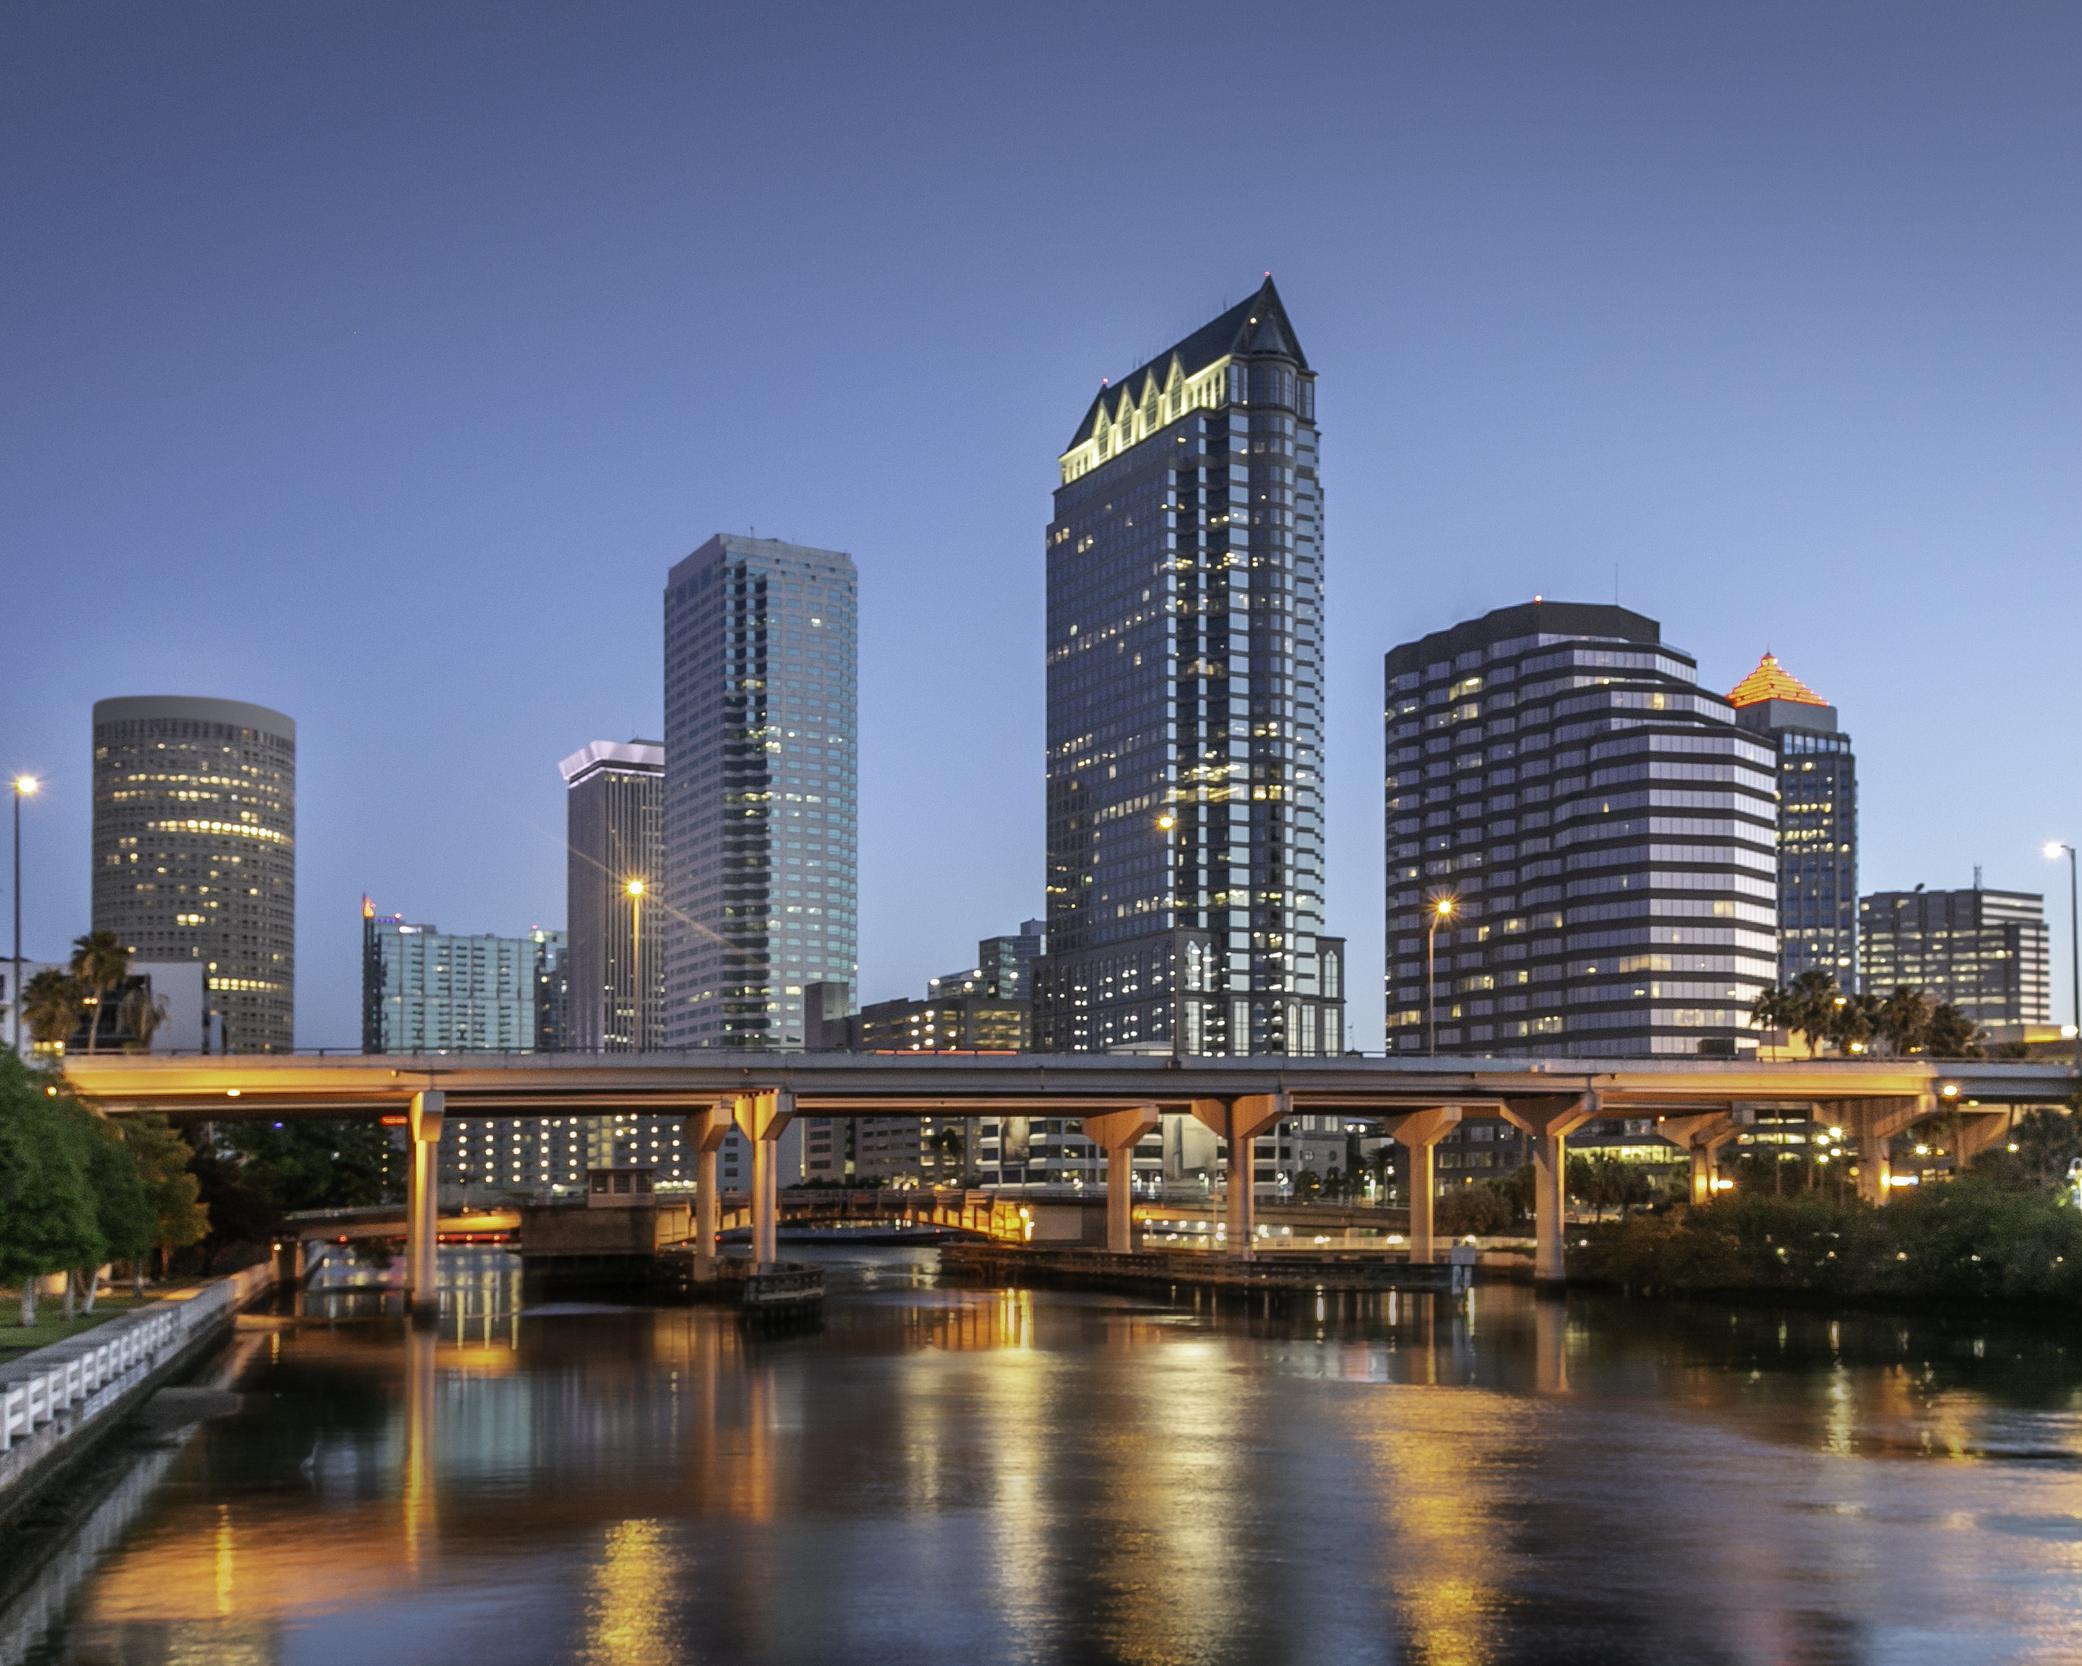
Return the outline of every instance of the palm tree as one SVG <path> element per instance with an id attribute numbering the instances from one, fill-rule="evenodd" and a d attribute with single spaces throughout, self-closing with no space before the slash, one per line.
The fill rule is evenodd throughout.
<path id="1" fill-rule="evenodd" d="M 47 969 L 28 979 L 22 991 L 22 1017 L 35 1044 L 55 1047 L 67 1042 L 79 1024 L 84 994 L 78 981 L 66 973 L 53 969 Z"/>
<path id="2" fill-rule="evenodd" d="M 118 1025 L 120 1030 L 127 1032 L 131 1039 L 126 1045 L 129 1051 L 149 1052 L 154 1034 L 170 1013 L 167 997 L 153 995 L 147 986 L 141 983 L 122 998 L 118 1008 Z"/>
<path id="3" fill-rule="evenodd" d="M 113 932 L 97 930 L 76 938 L 70 964 L 71 974 L 82 986 L 90 1013 L 88 1052 L 97 1051 L 101 1009 L 105 997 L 128 977 L 131 951 Z"/>
<path id="4" fill-rule="evenodd" d="M 1931 1004 L 1920 991 L 1904 986 L 1899 986 L 1880 1003 L 1876 1034 L 1895 1056 L 1906 1056 L 1922 1050 L 1926 1045 L 1930 1027 Z"/>
<path id="5" fill-rule="evenodd" d="M 1977 1025 L 1952 1002 L 1942 1002 L 1931 1010 L 1926 1038 L 1926 1049 L 1931 1057 L 1956 1059 L 1978 1057 L 1981 1053 L 1981 1033 Z"/>
<path id="6" fill-rule="evenodd" d="M 1878 997 L 1868 993 L 1837 997 L 1831 1027 L 1831 1037 L 1842 1054 L 1866 1052 L 1876 1035 L 1882 1004 Z"/>

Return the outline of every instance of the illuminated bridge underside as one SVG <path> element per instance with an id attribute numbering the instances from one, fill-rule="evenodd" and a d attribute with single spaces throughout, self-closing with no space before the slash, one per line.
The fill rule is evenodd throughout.
<path id="1" fill-rule="evenodd" d="M 2000 1107 L 2057 1103 L 2073 1089 L 2073 1070 L 2041 1062 L 1820 1060 L 1807 1062 L 1546 1060 L 1186 1058 L 1030 1054 L 1004 1057 L 650 1053 L 610 1055 L 73 1056 L 65 1064 L 75 1089 L 111 1112 L 208 1110 L 217 1117 L 395 1110 L 419 1093 L 441 1091 L 454 1115 L 557 1114 L 586 1109 L 703 1109 L 756 1093 L 788 1092 L 802 1115 L 1000 1114 L 1019 1111 L 1061 1115 L 1142 1105 L 1185 1111 L 1196 1101 L 1277 1094 L 1282 1112 L 1460 1107 L 1465 1115 L 1503 1114 L 1508 1101 L 1596 1097 L 1598 1116 L 1615 1117 L 1782 1102 L 1844 1103 L 1934 1096 L 1956 1086 L 1956 1100 Z"/>
<path id="2" fill-rule="evenodd" d="M 1187 1112 L 1226 1142 L 1230 1173 L 1254 1174 L 1253 1143 L 1291 1113 L 1330 1111 L 1371 1116 L 1410 1152 L 1410 1257 L 1433 1259 L 1434 1146 L 1466 1116 L 1502 1116 L 1529 1137 L 1534 1175 L 1535 1278 L 1551 1284 L 1564 1279 L 1566 1139 L 1593 1120 L 1653 1116 L 1657 1133 L 1689 1158 L 1694 1199 L 1710 1196 L 1713 1153 L 1738 1133 L 1747 1106 L 1798 1104 L 1851 1130 L 1860 1192 L 1876 1204 L 1890 1195 L 1889 1142 L 1923 1119 L 1952 1112 L 1960 1160 L 1987 1146 L 2014 1106 L 2056 1103 L 2069 1094 L 2070 1071 L 2040 1063 L 1886 1061 L 1581 1063 L 1565 1060 L 1476 1062 L 1397 1058 L 1181 1058 L 1080 1055 L 945 1056 L 680 1053 L 594 1056 L 93 1057 L 66 1061 L 74 1086 L 111 1112 L 165 1111 L 273 1117 L 404 1110 L 412 1147 L 407 1212 L 408 1301 L 422 1321 L 436 1312 L 436 1172 L 441 1129 L 447 1114 L 520 1116 L 591 1109 L 684 1110 L 698 1158 L 696 1256 L 712 1261 L 721 1220 L 714 1152 L 733 1129 L 751 1143 L 755 1263 L 775 1262 L 778 1195 L 774 1143 L 796 1115 L 1037 1115 L 1081 1118 L 1084 1134 L 1107 1152 L 1108 1249 L 1133 1247 L 1131 1153 L 1166 1111 Z M 1248 1257 L 1257 1234 L 1253 1186 L 1225 1187 L 1226 1241 Z"/>

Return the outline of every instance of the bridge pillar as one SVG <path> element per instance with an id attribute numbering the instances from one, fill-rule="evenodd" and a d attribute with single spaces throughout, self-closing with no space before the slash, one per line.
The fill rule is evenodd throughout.
<path id="1" fill-rule="evenodd" d="M 1276 1125 L 1289 1113 L 1289 1096 L 1283 1093 L 1243 1096 L 1233 1100 L 1198 1099 L 1191 1102 L 1191 1114 L 1228 1144 L 1228 1161 L 1225 1215 L 1228 1251 L 1248 1259 L 1253 1256 L 1255 1237 L 1255 1137 Z"/>
<path id="2" fill-rule="evenodd" d="M 718 1245 L 720 1206 L 718 1183 L 718 1151 L 733 1127 L 732 1113 L 725 1107 L 710 1107 L 689 1114 L 685 1124 L 686 1139 L 696 1158 L 694 1241 L 697 1281 L 713 1279 Z"/>
<path id="3" fill-rule="evenodd" d="M 740 1096 L 733 1101 L 733 1121 L 750 1144 L 752 1158 L 753 1260 L 760 1267 L 777 1261 L 777 1202 L 778 1184 L 776 1143 L 794 1117 L 794 1090 L 778 1089 Z"/>
<path id="4" fill-rule="evenodd" d="M 1892 1099 L 1863 1101 L 1853 1105 L 1849 1125 L 1855 1140 L 1859 1162 L 1857 1193 L 1866 1202 L 1879 1206 L 1889 1202 L 1893 1193 L 1889 1148 L 1893 1138 L 1935 1112 L 1937 1103 L 1934 1094 Z"/>
<path id="5" fill-rule="evenodd" d="M 1462 1107 L 1447 1106 L 1400 1113 L 1381 1119 L 1380 1125 L 1386 1134 L 1404 1147 L 1409 1159 L 1409 1259 L 1412 1264 L 1429 1264 L 1435 1258 L 1435 1145 L 1461 1123 Z"/>
<path id="6" fill-rule="evenodd" d="M 1106 1186 L 1107 1248 L 1110 1253 L 1125 1254 L 1134 1251 L 1132 1167 L 1133 1151 L 1140 1140 L 1160 1125 L 1159 1109 L 1153 1104 L 1089 1115 L 1082 1120 L 1082 1134 L 1106 1151 L 1108 1164 Z"/>
<path id="7" fill-rule="evenodd" d="M 1599 1115 L 1599 1101 L 1595 1091 L 1578 1095 L 1511 1098 L 1502 1102 L 1503 1116 L 1531 1137 L 1535 1172 L 1535 1286 L 1552 1291 L 1566 1283 L 1565 1239 L 1566 1223 L 1566 1138 Z"/>
<path id="8" fill-rule="evenodd" d="M 1974 1158 L 2010 1136 L 2014 1121 L 2014 1112 L 1977 1109 L 1959 1113 L 1954 1160 L 1955 1173 L 1963 1173 Z"/>
<path id="9" fill-rule="evenodd" d="M 407 1116 L 410 1145 L 406 1223 L 406 1308 L 414 1325 L 431 1325 L 438 1319 L 439 1305 L 437 1260 L 439 1148 L 445 1112 L 445 1095 L 437 1089 L 413 1094 Z"/>
<path id="10" fill-rule="evenodd" d="M 1739 1132 L 1740 1125 L 1726 1112 L 1705 1112 L 1666 1115 L 1657 1119 L 1654 1125 L 1655 1135 L 1687 1154 L 1690 1170 L 1690 1201 L 1696 1205 L 1711 1201 L 1716 1152 Z"/>

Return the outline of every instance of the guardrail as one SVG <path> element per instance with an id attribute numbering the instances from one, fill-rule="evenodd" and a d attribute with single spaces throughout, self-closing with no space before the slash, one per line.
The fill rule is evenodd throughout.
<path id="1" fill-rule="evenodd" d="M 0 1454 L 61 1418 L 76 1428 L 91 1421 L 210 1328 L 237 1311 L 272 1282 L 272 1268 L 263 1264 L 209 1283 L 188 1296 L 163 1299 L 114 1318 L 84 1334 L 39 1349 L 0 1368 Z"/>

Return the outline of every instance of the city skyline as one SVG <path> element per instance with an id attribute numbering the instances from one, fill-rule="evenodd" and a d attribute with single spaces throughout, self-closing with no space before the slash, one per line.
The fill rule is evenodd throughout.
<path id="1" fill-rule="evenodd" d="M 1405 18 L 1326 53 L 1305 22 L 1281 82 L 1311 86 L 1304 216 L 1216 259 L 1124 179 L 1059 175 L 1054 146 L 994 136 L 964 160 L 868 120 L 848 57 L 917 77 L 866 40 L 831 40 L 801 69 L 802 90 L 863 119 L 860 150 L 825 188 L 785 134 L 741 160 L 739 186 L 691 187 L 701 133 L 665 113 L 678 36 L 578 43 L 561 75 L 582 115 L 508 160 L 456 143 L 519 121 L 489 93 L 444 107 L 474 39 L 432 19 L 425 68 L 401 73 L 396 130 L 334 155 L 300 196 L 269 85 L 350 101 L 385 56 L 379 26 L 310 19 L 345 75 L 287 60 L 284 22 L 166 52 L 159 19 L 97 46 L 101 81 L 50 75 L 5 118 L 50 164 L 7 185 L 20 240 L 21 370 L 2 406 L 15 441 L 14 546 L 59 564 L 145 549 L 214 604 L 174 632 L 151 586 L 52 586 L 22 643 L 3 763 L 49 783 L 26 817 L 27 953 L 55 955 L 88 920 L 88 715 L 94 700 L 146 689 L 267 703 L 299 718 L 299 1044 L 352 1044 L 357 1002 L 351 902 L 367 889 L 473 931 L 560 924 L 561 808 L 545 769 L 580 734 L 658 733 L 654 598 L 663 568 L 712 527 L 743 524 L 853 551 L 862 569 L 862 1001 L 921 988 L 953 942 L 1039 911 L 1042 683 L 1037 528 L 1063 411 L 1275 270 L 1325 376 L 1324 467 L 1330 472 L 1327 923 L 1351 937 L 1353 1043 L 1379 1045 L 1378 654 L 1390 644 L 1538 593 L 1644 609 L 1698 657 L 1704 686 L 1727 689 L 1769 646 L 1831 696 L 1860 745 L 1861 888 L 1895 890 L 1985 866 L 1992 886 L 2059 893 L 2040 842 L 2082 836 L 2082 797 L 2040 758 L 2073 693 L 2062 625 L 2082 599 L 2066 441 L 2077 426 L 2078 342 L 2057 279 L 2082 247 L 2077 208 L 2042 159 L 2072 149 L 2078 115 L 2050 77 L 2074 50 L 2076 21 L 2052 13 L 1876 34 L 1847 17 L 1548 19 L 1528 10 L 1504 39 Z M 948 20 L 942 47 L 1029 68 L 1005 93 L 1013 112 L 1087 79 L 1074 47 Z M 1068 203 L 1143 226 L 1155 255 L 1095 301 L 1087 251 L 1060 234 Z M 461 200 L 499 204 L 479 232 L 550 253 L 487 273 L 444 229 Z M 681 243 L 717 230 L 780 250 L 772 266 L 687 279 Z M 560 152 L 621 184 L 590 205 L 566 189 L 523 207 L 513 169 L 552 167 Z M 153 239 L 154 270 L 183 327 L 138 324 L 135 236 Z M 922 446 L 947 485 L 930 517 L 899 517 Z M 799 239 L 822 212 L 859 255 L 823 270 Z M 466 673 L 387 675 L 435 639 Z M 2054 905 L 2055 1016 L 2067 1013 L 2066 913 Z M 914 861 L 917 805 L 932 806 L 937 861 Z M 513 39 L 505 52 L 546 64 L 573 43 Z M 750 23 L 715 47 L 733 63 L 763 50 Z M 917 206 L 944 198 L 977 208 L 958 231 Z M 402 273 L 379 281 L 350 251 L 381 245 Z M 105 147 L 54 145 L 90 109 Z M 1962 576 L 2011 606 L 1948 606 Z M 1767 78 L 1776 103 L 1757 124 L 1743 71 Z M 556 222 L 598 245 L 567 271 Z M 1167 43 L 1183 68 L 1215 66 L 1216 48 Z M 404 217 L 380 237 L 364 225 L 379 195 Z M 938 89 L 996 135 L 969 85 Z M 87 19 L 14 20 L 63 41 Z M 868 386 L 889 413 L 863 424 L 852 391 Z"/>

